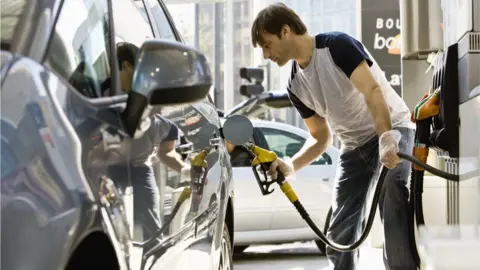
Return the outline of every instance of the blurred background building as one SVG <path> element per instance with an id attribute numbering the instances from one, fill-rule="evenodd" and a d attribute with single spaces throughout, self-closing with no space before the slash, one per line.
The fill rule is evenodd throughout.
<path id="1" fill-rule="evenodd" d="M 263 59 L 261 49 L 253 47 L 251 43 L 250 27 L 253 20 L 260 10 L 270 4 L 279 1 L 271 0 L 241 0 L 216 2 L 212 1 L 191 1 L 197 3 L 188 3 L 176 4 L 181 1 L 170 0 L 166 2 L 178 27 L 188 43 L 200 49 L 206 56 L 211 64 L 215 79 L 215 89 L 212 95 L 218 108 L 227 111 L 247 97 L 240 95 L 239 88 L 243 82 L 239 75 L 239 68 L 244 67 L 261 66 L 265 68 L 267 77 L 264 82 L 265 90 L 285 90 L 290 72 L 290 65 L 288 64 L 281 68 Z M 341 31 L 356 37 L 360 31 L 357 22 L 359 14 L 357 0 L 285 0 L 281 1 L 296 11 L 305 22 L 311 34 L 329 31 Z M 290 109 L 271 110 L 264 118 L 288 123 L 296 126 L 303 127 L 303 122 L 291 107 Z M 233 4 L 232 18 L 228 18 L 229 4 Z M 229 35 L 228 27 L 233 27 L 233 36 Z M 233 52 L 225 53 L 229 46 L 233 47 Z M 232 21 L 233 25 L 226 24 L 227 21 Z M 234 70 L 230 73 L 232 65 Z M 234 44 L 228 44 L 228 40 Z"/>

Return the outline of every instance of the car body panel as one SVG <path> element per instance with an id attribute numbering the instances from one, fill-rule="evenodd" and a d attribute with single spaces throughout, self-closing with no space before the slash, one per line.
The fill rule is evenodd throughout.
<path id="1" fill-rule="evenodd" d="M 152 264 L 158 269 L 183 269 L 182 262 L 189 261 L 198 269 L 218 269 L 223 231 L 229 203 L 233 202 L 233 186 L 231 165 L 223 140 L 219 139 L 220 121 L 215 108 L 207 99 L 188 105 L 163 107 L 158 111 L 163 118 L 172 120 L 182 133 L 188 134 L 185 144 L 192 143 L 192 149 L 185 157 L 186 163 L 207 147 L 211 148 L 206 160 L 208 164 L 200 174 L 171 175 L 163 162 L 155 163 L 155 178 L 159 187 L 160 211 L 159 229 L 165 228 L 163 235 L 151 249 L 144 251 L 133 244 L 144 240 L 134 219 L 136 202 L 141 202 L 142 198 L 134 195 L 130 185 L 121 184 L 115 171 L 118 165 L 125 166 L 111 149 L 123 149 L 132 144 L 133 139 L 126 131 L 122 117 L 128 96 L 124 95 L 108 97 L 88 98 L 75 88 L 75 84 L 51 66 L 72 58 L 66 47 L 52 47 L 59 36 L 50 38 L 58 13 L 67 8 L 71 9 L 71 1 L 39 1 L 28 7 L 30 24 L 21 23 L 19 28 L 25 38 L 19 37 L 12 46 L 12 52 L 1 50 L 1 81 L 2 105 L 1 109 L 2 163 L 1 189 L 2 241 L 6 248 L 2 248 L 2 269 L 64 269 L 72 257 L 90 235 L 96 233 L 106 236 L 115 253 L 120 269 L 145 269 Z M 180 193 L 184 188 L 192 188 L 192 194 L 181 206 L 171 222 L 167 222 Z M 162 1 L 150 0 L 148 5 L 157 5 L 171 28 L 177 40 L 182 41 Z M 90 28 L 83 24 L 80 31 L 70 33 L 78 46 L 83 46 Z M 102 7 L 96 6 L 96 13 L 90 13 L 89 24 L 99 20 Z M 44 61 L 50 47 L 55 49 L 57 62 Z M 155 16 L 156 27 L 152 27 L 155 37 L 160 37 L 160 23 Z M 26 33 L 34 33 L 36 24 L 43 36 L 33 35 L 27 38 Z M 129 174 L 126 178 L 131 183 L 136 180 Z M 191 254 L 196 254 L 197 259 L 192 260 Z M 147 261 L 142 261 L 142 252 Z M 85 1 L 86 6 L 93 1 Z M 204 176 L 205 181 L 197 181 Z M 198 121 L 193 124 L 192 117 Z"/>
<path id="2" fill-rule="evenodd" d="M 2 175 L 2 222 L 2 235 L 2 243 L 9 243 L 8 251 L 10 256 L 3 256 L 2 265 L 7 269 L 17 269 L 29 266 L 36 269 L 60 269 L 70 257 L 69 249 L 76 245 L 76 241 L 81 239 L 85 231 L 98 230 L 101 226 L 97 218 L 98 213 L 92 211 L 98 198 L 93 192 L 83 173 L 83 169 L 79 163 L 81 152 L 78 138 L 67 121 L 63 110 L 58 106 L 57 93 L 62 92 L 66 87 L 43 67 L 27 58 L 17 57 L 9 70 L 2 79 L 2 124 L 11 126 L 13 136 L 5 136 L 7 140 L 2 140 L 2 163 L 16 161 L 15 164 L 2 164 L 2 168 L 8 168 Z M 26 234 L 19 233 L 25 238 L 9 241 L 7 235 L 15 235 L 11 230 L 30 233 Z M 63 258 L 58 260 L 44 259 L 53 257 Z M 47 242 L 51 248 L 44 249 Z M 2 127 L 2 137 L 6 135 Z"/>

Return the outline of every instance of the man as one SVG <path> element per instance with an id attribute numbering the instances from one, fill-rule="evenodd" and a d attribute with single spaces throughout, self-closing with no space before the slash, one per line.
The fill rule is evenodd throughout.
<path id="1" fill-rule="evenodd" d="M 335 242 L 343 245 L 352 243 L 358 238 L 363 218 L 363 207 L 372 179 L 376 180 L 381 163 L 390 169 L 386 177 L 379 205 L 385 233 L 384 261 L 387 269 L 416 269 L 409 242 L 407 226 L 407 205 L 408 199 L 407 184 L 410 168 L 409 162 L 400 160 L 396 151 L 410 152 L 413 146 L 414 126 L 409 120 L 410 115 L 408 107 L 389 84 L 380 68 L 361 43 L 350 36 L 339 32 L 329 32 L 312 36 L 308 34 L 306 26 L 295 12 L 283 4 L 271 4 L 260 12 L 252 24 L 252 41 L 254 48 L 258 45 L 262 48 L 264 57 L 282 66 L 292 60 L 292 69 L 287 90 L 292 103 L 301 115 L 311 135 L 301 150 L 289 161 L 277 160 L 270 168 L 272 175 L 278 167 L 284 174 L 289 175 L 309 164 L 324 152 L 331 139 L 329 124 L 342 143 L 342 148 L 337 176 L 334 183 L 332 203 L 333 214 L 327 236 Z M 342 253 L 327 247 L 327 255 L 331 265 L 336 269 L 346 270 L 355 269 L 358 251 Z"/>
<path id="2" fill-rule="evenodd" d="M 125 141 L 118 147 L 112 147 L 112 149 L 107 149 L 108 162 L 113 165 L 109 167 L 111 178 L 121 183 L 124 187 L 130 185 L 133 187 L 135 220 L 142 226 L 144 240 L 150 238 L 162 225 L 160 221 L 160 198 L 153 169 L 153 165 L 157 158 L 169 167 L 183 174 L 189 175 L 189 167 L 175 150 L 175 142 L 178 137 L 178 129 L 172 121 L 162 117 L 158 113 L 151 116 L 151 125 L 142 137 Z M 135 63 L 139 48 L 132 44 L 123 42 L 117 45 L 117 58 L 120 71 L 120 84 L 123 91 L 127 93 L 131 90 L 132 81 Z M 107 79 L 102 85 L 103 95 L 108 95 L 107 91 L 111 91 L 110 86 L 110 80 Z M 147 250 L 151 247 L 144 247 Z M 152 241 L 152 245 L 157 244 Z"/>

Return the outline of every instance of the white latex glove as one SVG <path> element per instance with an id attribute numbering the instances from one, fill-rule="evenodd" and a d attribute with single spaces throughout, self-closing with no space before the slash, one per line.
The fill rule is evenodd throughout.
<path id="1" fill-rule="evenodd" d="M 390 130 L 385 132 L 380 136 L 379 141 L 379 149 L 380 161 L 383 165 L 389 169 L 395 168 L 401 161 L 400 157 L 396 154 L 399 150 L 399 142 L 401 138 L 401 133 L 397 130 Z"/>
<path id="2" fill-rule="evenodd" d="M 286 177 L 294 174 L 294 168 L 293 164 L 290 159 L 288 160 L 283 160 L 279 158 L 277 158 L 271 165 L 270 167 L 269 174 L 272 178 L 272 179 L 276 179 L 277 177 L 277 168 L 281 169 L 280 170 L 284 175 Z"/>
<path id="3" fill-rule="evenodd" d="M 181 184 L 182 182 L 191 181 L 191 166 L 186 164 L 181 170 L 180 176 L 180 180 Z"/>

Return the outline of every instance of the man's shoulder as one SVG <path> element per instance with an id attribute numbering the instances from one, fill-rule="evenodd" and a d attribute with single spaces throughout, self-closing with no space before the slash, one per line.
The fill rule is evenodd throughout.
<path id="1" fill-rule="evenodd" d="M 344 32 L 338 31 L 330 31 L 328 32 L 324 32 L 320 33 L 315 36 L 315 44 L 317 49 L 322 49 L 329 48 L 332 46 L 336 46 L 341 45 L 346 43 L 350 44 L 351 43 L 359 43 L 359 41 L 354 37 Z"/>
<path id="2" fill-rule="evenodd" d="M 296 61 L 292 61 L 291 66 L 290 76 L 288 82 L 287 89 L 289 93 L 293 90 L 291 89 L 298 88 L 299 86 L 298 81 L 298 77 L 302 75 L 298 71 L 298 63 L 297 65 Z"/>

